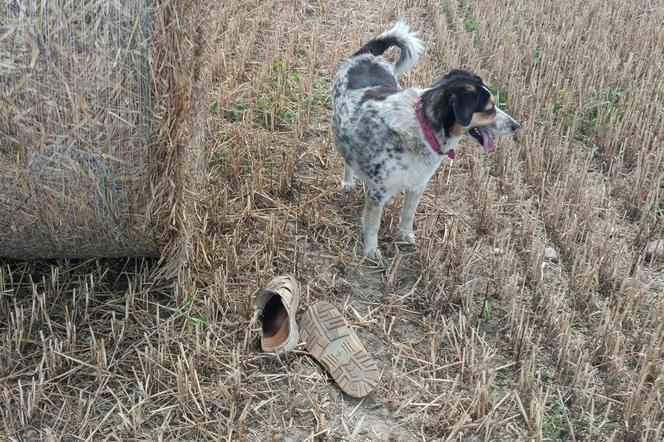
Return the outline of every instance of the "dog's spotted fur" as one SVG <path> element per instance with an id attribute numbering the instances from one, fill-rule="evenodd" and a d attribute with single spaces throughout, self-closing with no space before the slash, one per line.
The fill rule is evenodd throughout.
<path id="1" fill-rule="evenodd" d="M 455 149 L 462 137 L 470 135 L 489 152 L 495 146 L 491 134 L 509 134 L 518 127 L 517 123 L 495 105 L 495 99 L 480 77 L 463 70 L 452 70 L 429 89 L 410 88 L 401 90 L 396 76 L 414 66 L 422 49 L 421 42 L 403 21 L 365 45 L 341 65 L 336 74 L 332 91 L 334 107 L 332 125 L 336 146 L 346 162 L 342 188 L 351 189 L 356 176 L 366 183 L 366 202 L 363 216 L 364 232 L 364 252 L 370 259 L 381 260 L 377 238 L 383 206 L 396 192 L 405 191 L 405 197 L 399 226 L 401 237 L 405 242 L 414 243 L 413 218 L 422 193 L 444 157 L 436 153 L 427 142 L 415 114 L 414 106 L 419 97 L 422 101 L 422 107 L 426 121 L 440 144 L 443 154 Z M 393 66 L 381 56 L 390 46 L 398 46 L 402 52 Z"/>

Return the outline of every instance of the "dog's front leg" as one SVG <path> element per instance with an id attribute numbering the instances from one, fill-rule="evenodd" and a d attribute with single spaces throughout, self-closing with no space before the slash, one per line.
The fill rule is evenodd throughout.
<path id="1" fill-rule="evenodd" d="M 353 169 L 349 166 L 347 162 L 344 162 L 344 177 L 341 186 L 343 190 L 348 191 L 352 190 L 354 183 L 355 178 Z"/>
<path id="2" fill-rule="evenodd" d="M 364 238 L 364 253 L 368 258 L 379 262 L 383 259 L 378 245 L 378 235 L 384 203 L 383 199 L 376 198 L 371 196 L 371 192 L 367 192 L 367 194 L 363 216 Z"/>
<path id="3" fill-rule="evenodd" d="M 424 189 L 423 187 L 422 189 L 410 190 L 405 191 L 404 204 L 401 213 L 401 217 L 399 227 L 400 236 L 403 241 L 410 244 L 415 244 L 415 236 L 413 226 L 413 222 L 416 209 Z"/>

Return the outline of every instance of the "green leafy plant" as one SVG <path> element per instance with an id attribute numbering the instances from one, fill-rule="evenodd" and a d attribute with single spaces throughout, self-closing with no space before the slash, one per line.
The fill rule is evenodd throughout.
<path id="1" fill-rule="evenodd" d="M 255 104 L 255 107 L 263 125 L 268 128 L 273 126 L 274 122 L 274 105 L 273 100 L 269 97 L 264 95 L 259 98 Z"/>
<path id="2" fill-rule="evenodd" d="M 556 116 L 561 116 L 563 112 L 564 108 L 564 104 L 563 97 L 565 96 L 566 92 L 565 90 L 558 90 L 556 94 L 556 99 L 553 104 L 553 111 Z"/>
<path id="3" fill-rule="evenodd" d="M 209 319 L 207 315 L 201 314 L 197 314 L 193 315 L 189 312 L 194 308 L 193 303 L 193 299 L 189 298 L 185 303 L 185 307 L 186 307 L 188 311 L 183 310 L 178 308 L 174 309 L 175 313 L 182 318 L 189 324 L 194 326 L 204 328 L 209 325 Z"/>
<path id="4" fill-rule="evenodd" d="M 537 46 L 533 54 L 532 59 L 532 63 L 534 67 L 538 67 L 540 66 L 543 55 L 543 49 L 541 46 Z"/>
<path id="5" fill-rule="evenodd" d="M 563 89 L 556 91 L 556 99 L 553 103 L 553 112 L 556 118 L 560 121 L 564 121 L 565 128 L 569 132 L 573 126 L 575 120 L 574 115 L 568 112 L 564 99 L 567 92 Z"/>
<path id="6" fill-rule="evenodd" d="M 232 110 L 228 112 L 228 119 L 233 122 L 239 122 L 243 120 L 245 111 L 249 108 L 249 104 L 245 101 L 239 104 Z"/>
<path id="7" fill-rule="evenodd" d="M 296 113 L 290 110 L 286 109 L 287 110 L 283 110 L 280 114 L 280 119 L 285 122 L 287 123 L 291 123 L 295 120 L 296 114 Z"/>
<path id="8" fill-rule="evenodd" d="M 268 97 L 264 95 L 256 102 L 256 109 L 262 112 L 266 112 L 272 108 L 273 104 L 271 98 Z"/>
<path id="9" fill-rule="evenodd" d="M 569 437 L 569 427 L 566 421 L 564 411 L 559 407 L 554 409 L 552 413 L 546 415 L 544 423 L 542 427 L 542 435 L 544 441 L 558 441 Z"/>
<path id="10" fill-rule="evenodd" d="M 478 25 L 476 18 L 470 18 L 463 21 L 463 25 L 465 29 L 472 37 L 474 46 L 477 50 L 481 50 L 481 45 L 477 31 Z"/>
<path id="11" fill-rule="evenodd" d="M 331 110 L 331 102 L 329 90 L 330 88 L 329 84 L 322 82 L 318 82 L 315 86 L 311 98 L 311 104 L 315 106 L 320 106 Z"/>
<path id="12" fill-rule="evenodd" d="M 597 95 L 597 99 L 590 102 L 586 108 L 587 118 L 594 122 L 599 116 L 601 111 L 605 111 L 610 112 L 616 108 L 621 100 L 624 96 L 625 92 L 623 88 L 619 86 L 614 87 L 608 87 L 600 90 Z"/>
<path id="13" fill-rule="evenodd" d="M 497 105 L 501 108 L 505 109 L 507 106 L 507 93 L 504 89 L 500 88 L 496 82 L 493 81 L 489 83 L 489 88 L 492 94 L 496 97 L 497 101 Z"/>
<path id="14" fill-rule="evenodd" d="M 216 133 L 215 137 L 218 142 L 223 142 L 227 141 L 230 137 L 230 135 L 225 131 L 220 131 Z"/>
<path id="15" fill-rule="evenodd" d="M 482 315 L 484 320 L 489 322 L 492 318 L 493 309 L 493 305 L 492 302 L 487 300 L 484 304 L 482 311 Z"/>
<path id="16" fill-rule="evenodd" d="M 600 117 L 619 110 L 619 104 L 625 94 L 624 89 L 620 86 L 601 88 L 597 94 L 595 99 L 591 100 L 585 107 L 585 114 L 581 126 L 582 133 L 587 135 L 598 130 L 600 123 Z"/>
<path id="17" fill-rule="evenodd" d="M 463 20 L 463 24 L 466 31 L 470 33 L 476 32 L 477 28 L 477 22 L 475 18 L 471 18 Z"/>
<path id="18" fill-rule="evenodd" d="M 657 201 L 652 203 L 650 207 L 650 211 L 654 213 L 656 217 L 664 217 L 664 201 Z"/>
<path id="19" fill-rule="evenodd" d="M 272 67 L 277 70 L 283 69 L 284 65 L 284 63 L 282 59 L 277 59 L 273 62 Z"/>
<path id="20" fill-rule="evenodd" d="M 226 162 L 226 161 L 230 155 L 230 151 L 227 149 L 223 149 L 225 150 L 215 151 L 212 156 L 212 163 L 214 164 L 218 164 L 220 165 Z"/>

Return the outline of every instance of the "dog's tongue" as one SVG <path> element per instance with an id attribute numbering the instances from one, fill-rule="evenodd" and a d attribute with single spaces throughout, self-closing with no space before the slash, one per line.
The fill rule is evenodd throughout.
<path id="1" fill-rule="evenodd" d="M 482 128 L 479 128 L 481 135 L 482 133 L 483 143 L 483 147 L 485 152 L 491 152 L 495 149 L 496 145 L 494 140 L 489 132 Z"/>

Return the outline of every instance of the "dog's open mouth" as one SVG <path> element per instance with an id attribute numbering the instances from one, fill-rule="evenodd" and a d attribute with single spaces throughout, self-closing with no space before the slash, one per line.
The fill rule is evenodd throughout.
<path id="1" fill-rule="evenodd" d="M 470 128 L 469 133 L 479 144 L 483 146 L 485 152 L 491 152 L 495 150 L 496 144 L 489 130 L 485 128 L 479 127 L 475 127 L 471 129 Z"/>

